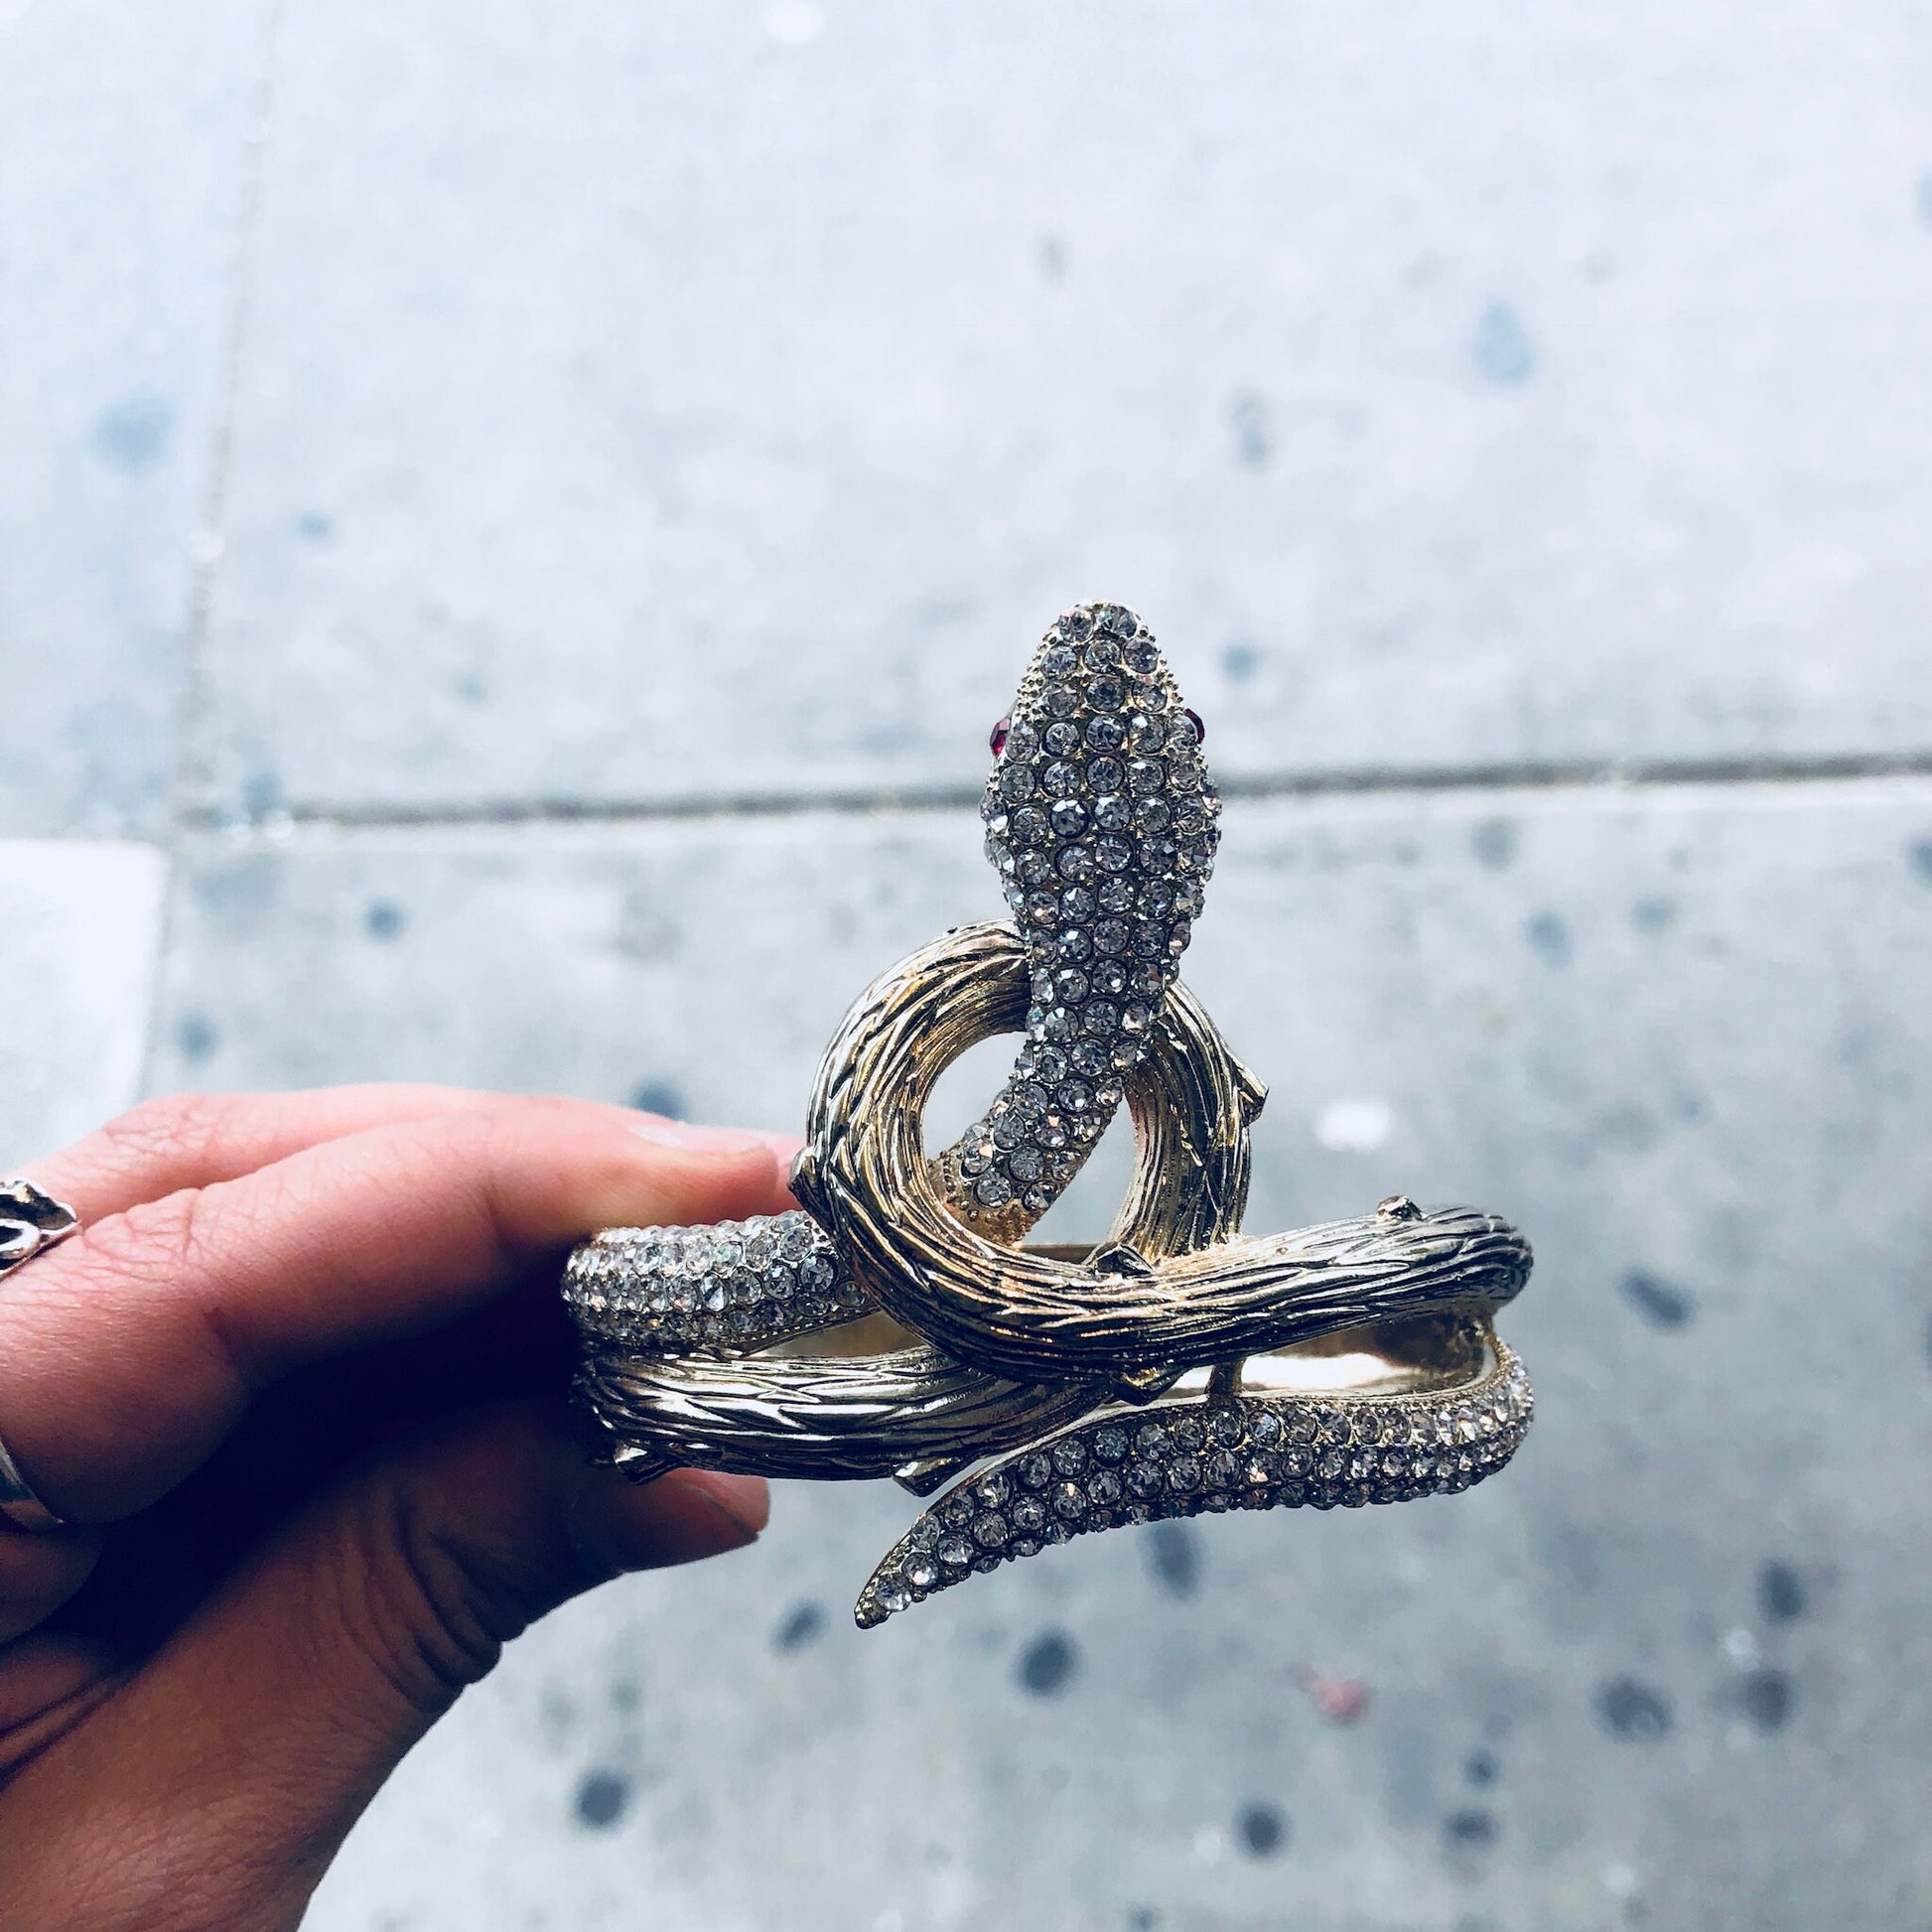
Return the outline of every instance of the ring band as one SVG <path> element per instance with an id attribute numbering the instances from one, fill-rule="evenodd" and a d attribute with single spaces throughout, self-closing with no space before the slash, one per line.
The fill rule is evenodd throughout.
<path id="1" fill-rule="evenodd" d="M 16 1175 L 0 1181 L 0 1278 L 75 1233 L 79 1220 L 71 1207 L 51 1197 L 27 1178 Z M 2 1440 L 0 1443 L 0 1518 L 25 1533 L 44 1534 L 64 1528 L 65 1522 L 41 1501 Z"/>
<path id="2" fill-rule="evenodd" d="M 0 1516 L 17 1529 L 32 1534 L 47 1534 L 67 1527 L 65 1521 L 44 1504 L 27 1481 L 3 1441 L 0 1441 Z"/>

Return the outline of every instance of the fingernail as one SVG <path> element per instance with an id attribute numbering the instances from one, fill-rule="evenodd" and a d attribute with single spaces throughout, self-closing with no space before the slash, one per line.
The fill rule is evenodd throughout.
<path id="1" fill-rule="evenodd" d="M 614 1573 L 676 1565 L 721 1555 L 756 1542 L 769 1513 L 765 1486 L 759 1478 L 678 1469 L 645 1485 L 602 1488 L 590 1497 L 573 1526 L 580 1546 L 592 1552 L 600 1567 Z"/>
<path id="2" fill-rule="evenodd" d="M 631 1131 L 640 1138 L 654 1144 L 686 1151 L 725 1154 L 746 1152 L 755 1149 L 769 1151 L 773 1138 L 749 1130 L 708 1126 L 676 1121 L 649 1114 L 634 1114 L 631 1120 Z"/>

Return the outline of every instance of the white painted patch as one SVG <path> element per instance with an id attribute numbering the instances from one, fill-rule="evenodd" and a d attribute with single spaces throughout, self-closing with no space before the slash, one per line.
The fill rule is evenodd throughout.
<path id="1" fill-rule="evenodd" d="M 0 1032 L 0 1173 L 70 1141 L 132 1104 L 140 1083 L 159 947 L 166 865 L 161 851 L 141 844 L 50 840 L 0 840 L 0 878 L 6 882 L 7 916 L 0 924 L 0 1009 L 9 1019 Z"/>
<path id="2" fill-rule="evenodd" d="M 1328 1103 L 1314 1122 L 1314 1136 L 1323 1147 L 1336 1152 L 1372 1152 L 1384 1146 L 1395 1129 L 1395 1114 L 1386 1102 L 1370 1098 L 1341 1098 Z"/>
<path id="3" fill-rule="evenodd" d="M 822 31 L 823 17 L 819 9 L 805 0 L 781 0 L 781 4 L 770 7 L 764 15 L 765 31 L 772 40 L 783 46 L 802 47 L 814 41 Z"/>

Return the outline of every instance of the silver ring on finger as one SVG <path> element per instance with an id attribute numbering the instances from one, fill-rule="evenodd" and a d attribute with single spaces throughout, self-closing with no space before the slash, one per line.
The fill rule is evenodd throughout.
<path id="1" fill-rule="evenodd" d="M 51 1197 L 23 1176 L 12 1176 L 0 1182 L 0 1276 L 5 1276 L 75 1232 L 79 1224 L 74 1209 Z M 39 1498 L 4 1442 L 0 1439 L 0 1518 L 19 1530 L 42 1535 L 65 1527 L 64 1521 Z"/>

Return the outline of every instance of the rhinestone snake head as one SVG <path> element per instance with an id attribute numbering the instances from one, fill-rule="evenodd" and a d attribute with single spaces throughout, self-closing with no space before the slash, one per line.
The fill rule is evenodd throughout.
<path id="1" fill-rule="evenodd" d="M 956 1205 L 987 1232 L 1011 1240 L 1038 1218 L 1077 1171 L 1123 1100 L 1123 1077 L 1140 1062 L 1203 901 L 1218 840 L 1219 799 L 1200 757 L 1201 724 L 1185 707 L 1154 637 L 1134 613 L 1114 603 L 1076 605 L 1050 626 L 1026 671 L 1011 714 L 994 730 L 995 759 L 982 807 L 987 846 L 1025 946 L 1032 979 L 1025 1044 L 1006 1088 L 949 1157 L 957 1163 Z"/>

